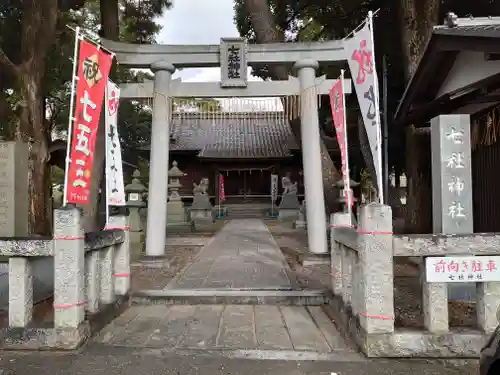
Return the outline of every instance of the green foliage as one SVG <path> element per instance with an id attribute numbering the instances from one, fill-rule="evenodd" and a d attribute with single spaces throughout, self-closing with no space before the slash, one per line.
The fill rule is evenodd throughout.
<path id="1" fill-rule="evenodd" d="M 48 62 L 43 84 L 43 89 L 46 100 L 47 120 L 56 138 L 65 139 L 68 126 L 69 106 L 75 37 L 74 32 L 67 25 L 73 27 L 80 26 L 87 35 L 97 38 L 101 27 L 100 0 L 61 0 L 56 37 L 47 58 Z M 157 17 L 172 5 L 168 0 L 119 0 L 121 16 L 120 21 L 120 39 L 127 42 L 138 43 L 155 43 L 155 38 L 161 27 L 156 21 Z M 151 112 L 145 105 L 122 100 L 119 116 L 119 130 L 123 145 L 123 160 L 136 164 L 138 159 L 136 147 L 149 143 L 150 134 Z M 0 2 L 0 47 L 14 63 L 19 63 L 20 40 L 11 36 L 21 34 L 22 6 L 21 0 L 5 0 Z M 2 119 L 0 126 L 0 137 L 12 138 L 17 118 L 16 109 L 20 99 L 16 83 L 5 69 L 0 69 L 0 115 Z M 118 66 L 115 79 L 119 82 L 139 82 L 153 77 L 148 73 L 132 71 Z"/>
<path id="2" fill-rule="evenodd" d="M 154 0 L 140 1 L 129 0 L 121 2 L 123 13 L 122 23 L 120 29 L 121 39 L 129 42 L 146 43 L 155 43 L 155 37 L 161 29 L 160 25 L 153 21 L 156 17 L 172 6 L 172 2 L 168 0 Z"/>
<path id="3" fill-rule="evenodd" d="M 403 130 L 393 127 L 391 120 L 406 86 L 404 74 L 404 59 L 402 53 L 402 34 L 399 30 L 402 24 L 399 14 L 400 2 L 385 0 L 267 0 L 279 30 L 284 33 L 288 42 L 301 41 L 317 41 L 339 39 L 346 37 L 365 19 L 369 11 L 380 9 L 374 20 L 375 53 L 379 82 L 382 82 L 382 57 L 386 55 L 388 66 L 388 112 L 390 139 L 390 164 L 401 168 L 405 160 Z M 462 17 L 472 14 L 476 17 L 500 15 L 500 2 L 492 0 L 478 0 L 473 2 L 442 0 L 440 20 L 444 18 L 446 12 L 451 11 Z M 235 22 L 241 36 L 247 37 L 250 43 L 255 43 L 255 33 L 245 9 L 245 0 L 234 0 Z M 332 124 L 328 99 L 324 98 L 319 117 L 324 124 Z M 340 65 L 323 68 L 317 74 L 326 74 L 328 78 L 338 78 Z M 272 78 L 266 65 L 253 69 L 253 74 L 264 79 Z M 357 111 L 357 98 L 352 94 L 348 99 L 347 106 Z M 416 0 L 418 12 L 423 15 L 424 7 L 417 5 L 424 0 Z M 348 121 L 354 122 L 357 115 L 348 116 Z M 348 64 L 344 64 L 344 68 L 349 76 Z M 327 125 L 325 129 L 332 127 Z"/>
<path id="4" fill-rule="evenodd" d="M 51 175 L 52 184 L 55 185 L 63 185 L 64 183 L 64 170 L 56 166 L 52 166 Z"/>

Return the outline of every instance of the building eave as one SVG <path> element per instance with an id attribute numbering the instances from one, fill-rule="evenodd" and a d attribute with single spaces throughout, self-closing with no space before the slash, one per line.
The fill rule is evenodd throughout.
<path id="1" fill-rule="evenodd" d="M 452 111 L 457 109 L 457 105 L 462 104 L 467 96 L 457 101 L 454 100 L 454 96 L 459 91 L 436 97 L 448 74 L 442 74 L 450 71 L 460 52 L 468 51 L 490 53 L 500 53 L 500 31 L 497 20 L 490 20 L 492 25 L 486 24 L 484 20 L 479 20 L 484 23 L 474 24 L 465 22 L 463 26 L 453 27 L 440 26 L 435 27 L 416 70 L 407 86 L 397 109 L 394 120 L 397 125 L 402 126 L 411 124 L 422 125 L 414 122 L 428 121 L 436 112 L 437 108 L 444 107 Z M 476 86 L 488 85 L 492 82 L 483 80 L 475 82 Z M 478 100 L 476 91 L 473 100 Z"/>

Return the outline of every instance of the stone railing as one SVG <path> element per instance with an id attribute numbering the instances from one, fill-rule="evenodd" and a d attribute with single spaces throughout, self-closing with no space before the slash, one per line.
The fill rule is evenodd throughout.
<path id="1" fill-rule="evenodd" d="M 128 217 L 124 215 L 110 216 L 110 226 L 106 231 L 84 234 L 81 223 L 81 212 L 73 207 L 65 207 L 54 211 L 54 239 L 15 239 L 0 241 L 0 255 L 9 259 L 9 292 L 8 327 L 0 330 L 0 344 L 2 348 L 35 349 L 51 348 L 64 349 L 74 349 L 83 343 L 94 331 L 99 329 L 127 306 L 130 283 L 130 243 Z M 45 319 L 38 321 L 34 320 L 32 263 L 39 257 L 52 257 L 54 262 L 54 294 L 52 311 L 44 312 Z M 53 319 L 46 319 L 53 314 Z"/>
<path id="2" fill-rule="evenodd" d="M 331 268 L 333 294 L 332 307 L 341 328 L 352 337 L 363 352 L 370 357 L 452 357 L 473 358 L 478 357 L 482 346 L 498 324 L 496 313 L 500 303 L 500 282 L 477 282 L 476 304 L 477 314 L 477 329 L 450 329 L 448 319 L 448 285 L 444 283 L 429 283 L 422 281 L 422 311 L 424 318 L 424 330 L 395 328 L 394 287 L 394 257 L 417 257 L 459 255 L 500 255 L 500 234 L 476 234 L 465 236 L 427 235 L 392 235 L 392 212 L 389 206 L 373 204 L 359 208 L 359 224 L 357 229 L 348 226 L 348 216 L 342 212 L 331 215 Z"/>

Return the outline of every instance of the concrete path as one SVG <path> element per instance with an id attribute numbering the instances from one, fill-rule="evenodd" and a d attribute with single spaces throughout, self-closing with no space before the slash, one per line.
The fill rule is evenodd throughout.
<path id="1" fill-rule="evenodd" d="M 240 220 L 232 220 L 224 226 L 218 234 L 202 249 L 195 262 L 184 270 L 167 285 L 166 289 L 204 289 L 225 290 L 229 289 L 236 290 L 290 290 L 295 288 L 297 283 L 278 245 L 261 219 L 242 219 Z"/>
<path id="2" fill-rule="evenodd" d="M 107 346 L 149 348 L 155 348 L 165 350 L 191 349 L 200 350 L 223 350 L 235 353 L 261 353 L 269 351 L 276 357 L 291 355 L 313 355 L 319 358 L 349 358 L 353 360 L 363 360 L 362 356 L 346 344 L 333 324 L 319 306 L 309 307 L 259 305 L 162 305 L 140 306 L 134 305 L 101 332 L 95 341 Z"/>

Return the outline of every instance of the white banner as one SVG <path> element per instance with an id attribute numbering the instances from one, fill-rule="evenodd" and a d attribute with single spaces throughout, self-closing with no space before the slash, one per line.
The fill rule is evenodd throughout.
<path id="1" fill-rule="evenodd" d="M 349 39 L 344 40 L 344 47 L 347 57 L 353 83 L 356 91 L 363 120 L 370 146 L 376 173 L 379 198 L 383 204 L 382 163 L 381 130 L 378 81 L 375 64 L 374 47 L 372 27 L 372 19 L 370 16 L 362 28 L 358 31 L 353 33 L 353 37 Z"/>
<path id="2" fill-rule="evenodd" d="M 120 96 L 120 90 L 118 86 L 108 79 L 107 85 L 105 105 L 106 119 L 105 123 L 106 129 L 106 165 L 107 195 L 107 205 L 118 206 L 124 206 L 126 203 L 123 175 L 121 149 L 117 126 L 117 122 L 118 108 Z"/>
<path id="3" fill-rule="evenodd" d="M 271 193 L 272 199 L 274 202 L 277 198 L 278 192 L 278 175 L 276 174 L 271 174 Z"/>

